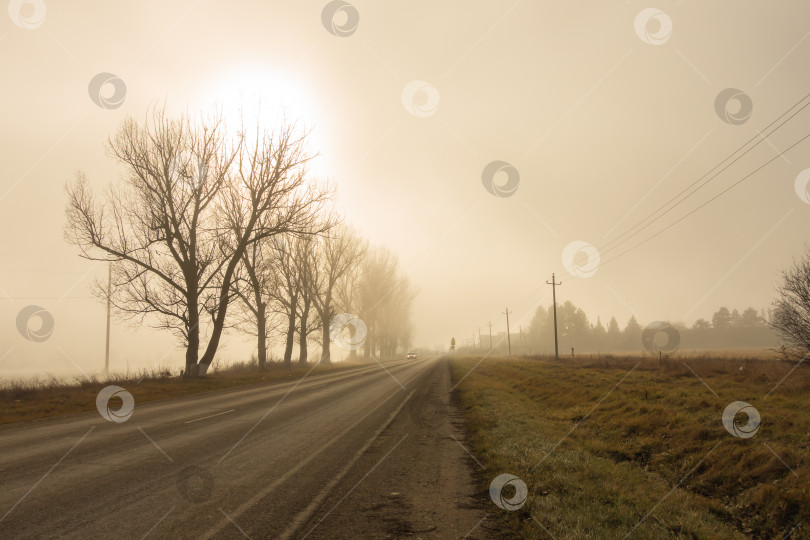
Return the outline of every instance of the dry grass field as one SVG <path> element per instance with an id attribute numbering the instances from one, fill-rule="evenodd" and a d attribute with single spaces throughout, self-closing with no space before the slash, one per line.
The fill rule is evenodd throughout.
<path id="1" fill-rule="evenodd" d="M 312 370 L 311 375 L 336 370 L 350 368 L 358 364 L 342 362 L 325 366 L 319 365 L 313 369 L 311 365 L 286 369 L 278 363 L 268 363 L 268 369 L 262 372 L 253 364 L 248 363 L 232 365 L 224 369 L 217 369 L 204 378 L 181 381 L 176 374 L 159 370 L 112 376 L 103 380 L 93 377 L 70 380 L 59 378 L 46 378 L 3 381 L 0 385 L 0 424 L 58 416 L 96 409 L 96 396 L 103 387 L 113 385 L 124 387 L 131 393 L 137 403 L 170 398 L 252 384 L 268 384 L 300 378 Z"/>
<path id="2" fill-rule="evenodd" d="M 810 527 L 810 368 L 774 360 L 692 355 L 665 359 L 603 356 L 579 357 L 572 360 L 487 358 L 458 356 L 452 363 L 460 403 L 469 424 L 472 452 L 485 469 L 480 469 L 481 492 L 488 490 L 490 481 L 501 473 L 513 474 L 527 483 L 528 495 L 524 507 L 513 512 L 490 505 L 505 537 L 538 538 L 733 538 L 809 538 Z M 727 431 L 722 422 L 723 409 L 736 400 L 751 404 L 761 413 L 761 426 L 752 438 L 739 438 Z M 736 418 L 745 423 L 744 413 Z"/>

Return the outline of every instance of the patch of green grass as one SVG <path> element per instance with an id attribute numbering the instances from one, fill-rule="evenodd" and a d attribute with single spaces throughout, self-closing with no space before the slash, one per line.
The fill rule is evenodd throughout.
<path id="1" fill-rule="evenodd" d="M 102 381 L 94 377 L 68 381 L 54 378 L 46 379 L 30 379 L 26 381 L 8 381 L 0 390 L 0 424 L 33 420 L 95 410 L 97 393 L 104 387 L 110 385 L 121 386 L 133 395 L 136 403 L 172 398 L 241 386 L 276 383 L 301 378 L 311 371 L 311 375 L 355 367 L 359 364 L 342 363 L 314 366 L 295 366 L 289 369 L 273 364 L 263 371 L 246 363 L 223 369 L 218 369 L 201 378 L 181 380 L 167 371 L 143 372 L 131 376 L 115 375 Z"/>
<path id="2" fill-rule="evenodd" d="M 656 359 L 596 357 L 582 358 L 576 364 L 546 359 L 488 358 L 475 367 L 479 357 L 455 358 L 451 363 L 460 401 L 470 429 L 470 441 L 477 459 L 486 467 L 480 488 L 486 492 L 492 479 L 503 472 L 516 475 L 528 485 L 528 500 L 520 511 L 510 512 L 491 505 L 491 513 L 497 515 L 505 537 L 530 538 L 594 538 L 700 538 L 781 537 L 792 531 L 792 539 L 810 535 L 810 413 L 807 409 L 810 375 L 803 367 L 790 374 L 775 390 L 771 391 L 794 366 L 771 360 L 687 358 Z M 721 425 L 723 410 L 732 401 L 745 401 L 758 409 L 763 421 L 754 438 L 735 438 Z"/>

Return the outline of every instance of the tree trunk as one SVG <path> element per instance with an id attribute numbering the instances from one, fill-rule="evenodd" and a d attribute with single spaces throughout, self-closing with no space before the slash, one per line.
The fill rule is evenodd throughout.
<path id="1" fill-rule="evenodd" d="M 198 331 L 195 336 L 193 332 L 189 332 L 189 340 L 186 354 L 185 377 L 197 377 L 197 362 L 198 358 L 199 336 Z"/>
<path id="2" fill-rule="evenodd" d="M 187 299 L 189 308 L 189 317 L 188 340 L 186 355 L 185 377 L 191 377 L 193 378 L 198 376 L 198 359 L 200 340 L 199 317 L 197 310 L 196 298 L 192 303 L 192 299 Z"/>
<path id="3" fill-rule="evenodd" d="M 259 302 L 257 312 L 258 356 L 258 365 L 261 370 L 266 370 L 267 354 L 266 316 L 266 304 Z"/>
<path id="4" fill-rule="evenodd" d="M 233 276 L 236 266 L 241 259 L 244 252 L 244 246 L 235 253 L 224 273 L 220 290 L 217 309 L 214 318 L 211 336 L 205 351 L 199 363 L 207 366 L 211 364 L 218 348 L 221 337 L 223 332 L 230 298 L 229 295 L 231 280 Z M 196 309 L 196 301 L 194 305 Z"/>
<path id="5" fill-rule="evenodd" d="M 289 319 L 287 334 L 286 339 L 285 350 L 283 362 L 285 367 L 289 368 L 291 365 L 292 350 L 293 350 L 296 325 L 294 312 Z"/>
<path id="6" fill-rule="evenodd" d="M 322 342 L 323 344 L 322 349 L 321 364 L 331 364 L 330 351 L 330 329 L 329 322 L 328 318 L 322 317 Z"/>
<path id="7" fill-rule="evenodd" d="M 296 326 L 297 298 L 297 294 L 291 297 L 290 304 L 290 310 L 286 340 L 284 358 L 284 365 L 287 369 L 291 367 L 291 363 L 292 353 L 294 345 Z"/>
<path id="8" fill-rule="evenodd" d="M 306 365 L 308 358 L 308 349 L 307 345 L 308 327 L 307 329 L 309 311 L 311 302 L 309 298 L 305 298 L 301 315 L 299 335 L 299 365 Z"/>

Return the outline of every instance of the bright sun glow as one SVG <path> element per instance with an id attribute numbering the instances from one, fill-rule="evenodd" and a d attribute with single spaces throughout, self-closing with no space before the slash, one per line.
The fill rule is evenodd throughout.
<path id="1" fill-rule="evenodd" d="M 264 66 L 242 66 L 220 74 L 202 94 L 199 109 L 205 111 L 214 106 L 220 107 L 229 131 L 238 131 L 243 125 L 248 134 L 254 131 L 257 123 L 265 130 L 271 130 L 278 126 L 285 120 L 296 123 L 298 127 L 309 131 L 308 145 L 313 152 L 319 152 L 322 142 L 319 138 L 318 106 L 309 89 L 302 85 L 292 76 L 286 73 L 272 70 Z"/>

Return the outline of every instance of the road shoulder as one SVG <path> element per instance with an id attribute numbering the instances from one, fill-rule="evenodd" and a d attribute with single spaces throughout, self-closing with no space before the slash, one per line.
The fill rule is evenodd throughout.
<path id="1" fill-rule="evenodd" d="M 340 483 L 333 489 L 310 521 L 300 529 L 295 537 L 322 538 L 462 538 L 477 539 L 489 538 L 487 530 L 480 526 L 487 513 L 485 502 L 476 493 L 472 457 L 466 452 L 459 412 L 451 397 L 449 362 L 441 359 L 408 387 L 416 390 L 398 415 Z"/>

